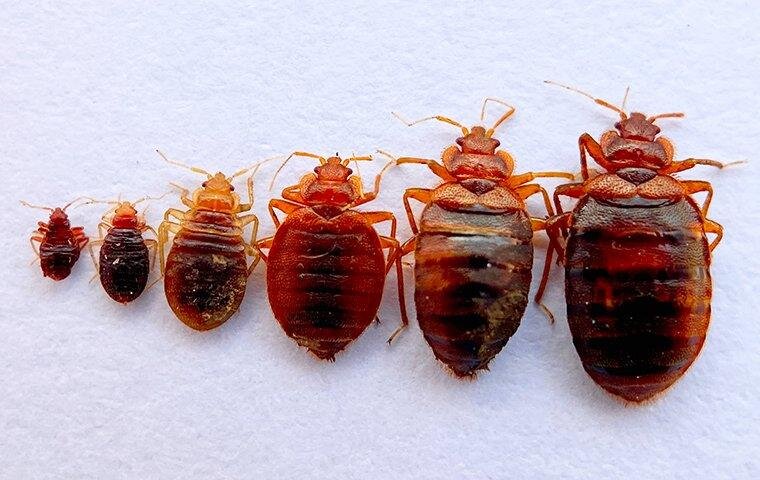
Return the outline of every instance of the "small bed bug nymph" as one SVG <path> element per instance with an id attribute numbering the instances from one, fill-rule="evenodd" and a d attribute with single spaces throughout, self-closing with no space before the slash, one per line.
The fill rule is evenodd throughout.
<path id="1" fill-rule="evenodd" d="M 84 197 L 80 197 L 70 202 L 62 208 L 54 208 L 32 205 L 24 201 L 20 202 L 27 207 L 45 210 L 51 212 L 48 222 L 38 222 L 38 228 L 30 239 L 32 248 L 40 261 L 41 268 L 44 276 L 57 281 L 65 279 L 69 276 L 74 265 L 77 261 L 83 248 L 88 244 L 89 240 L 85 234 L 83 227 L 71 227 L 66 210 L 73 204 Z M 39 243 L 39 249 L 35 248 L 35 242 Z"/>
<path id="2" fill-rule="evenodd" d="M 587 132 L 579 137 L 582 182 L 559 185 L 553 196 L 558 214 L 547 221 L 547 231 L 565 266 L 565 291 L 568 321 L 575 346 L 584 368 L 594 381 L 607 391 L 628 401 L 641 402 L 665 390 L 681 377 L 696 358 L 704 342 L 709 323 L 712 288 L 710 273 L 711 252 L 722 238 L 722 227 L 706 217 L 713 192 L 708 181 L 678 180 L 672 175 L 701 164 L 720 168 L 727 166 L 714 160 L 690 158 L 675 162 L 672 143 L 659 135 L 660 129 L 655 123 L 658 119 L 683 117 L 682 112 L 647 116 L 640 112 L 625 113 L 625 99 L 621 108 L 573 88 L 555 84 L 586 96 L 619 114 L 620 120 L 596 142 Z M 560 196 L 575 198 L 579 201 L 571 212 L 563 212 Z M 587 165 L 587 153 L 605 171 L 591 175 Z M 708 194 L 700 207 L 691 197 L 698 191 Z M 547 277 L 545 272 L 536 300 L 540 301 Z M 717 235 L 708 245 L 706 234 Z"/>
<path id="3" fill-rule="evenodd" d="M 90 199 L 84 204 L 103 203 L 115 205 L 102 216 L 98 228 L 100 238 L 89 243 L 89 247 L 100 246 L 99 259 L 95 266 L 102 287 L 114 301 L 126 304 L 138 298 L 146 288 L 149 273 L 154 264 L 157 251 L 157 239 L 144 239 L 143 234 L 149 231 L 158 236 L 154 229 L 147 225 L 143 214 L 138 214 L 135 206 L 144 201 L 163 197 L 144 197 L 134 202 L 124 201 L 105 201 Z"/>
<path id="4" fill-rule="evenodd" d="M 540 177 L 574 178 L 571 174 L 560 172 L 531 172 L 515 175 L 513 157 L 504 150 L 497 150 L 501 142 L 493 137 L 494 131 L 515 112 L 515 108 L 491 98 L 484 100 L 481 116 L 482 121 L 489 100 L 504 105 L 508 109 L 489 129 L 477 125 L 469 129 L 444 116 L 429 117 L 406 125 L 433 119 L 459 127 L 463 135 L 442 152 L 442 164 L 432 159 L 405 157 L 397 159 L 396 164 L 413 163 L 424 164 L 445 182 L 433 189 L 411 188 L 406 190 L 403 199 L 413 236 L 403 247 L 403 254 L 415 252 L 415 299 L 418 322 L 425 338 L 437 358 L 457 376 L 471 376 L 488 367 L 489 362 L 498 354 L 518 328 L 527 305 L 534 254 L 532 240 L 534 231 L 544 230 L 545 220 L 528 214 L 525 199 L 541 193 L 548 215 L 554 214 L 545 188 L 531 181 Z M 418 224 L 409 202 L 411 198 L 425 205 Z"/>
<path id="5" fill-rule="evenodd" d="M 247 279 L 260 258 L 256 246 L 258 219 L 254 214 L 239 215 L 250 210 L 253 204 L 253 177 L 261 164 L 271 159 L 259 162 L 228 177 L 220 172 L 213 174 L 196 167 L 191 167 L 169 159 L 159 151 L 165 161 L 204 175 L 208 178 L 191 196 L 188 189 L 181 189 L 181 201 L 189 210 L 184 211 L 173 208 L 167 210 L 158 231 L 159 256 L 167 301 L 177 317 L 188 326 L 197 330 L 209 330 L 222 324 L 237 311 L 245 293 Z M 248 203 L 241 203 L 231 181 L 252 169 L 252 173 L 247 182 L 248 192 Z M 171 248 L 165 259 L 163 254 L 171 232 L 174 236 Z M 250 241 L 243 240 L 244 227 L 252 225 Z M 247 256 L 253 257 L 251 264 L 247 265 Z"/>
<path id="6" fill-rule="evenodd" d="M 347 165 L 352 160 L 371 160 L 370 156 L 341 159 L 336 156 L 328 158 L 305 152 L 296 152 L 290 156 L 314 157 L 320 164 L 296 185 L 284 188 L 281 199 L 270 200 L 269 210 L 276 227 L 275 236 L 260 240 L 259 248 L 270 250 L 263 258 L 267 265 L 267 287 L 271 308 L 285 333 L 320 359 L 334 360 L 335 355 L 356 339 L 377 316 L 386 276 L 392 265 L 396 268 L 402 324 L 408 323 L 403 298 L 403 278 L 399 254 L 400 246 L 396 238 L 396 217 L 390 212 L 377 211 L 371 212 L 358 211 L 354 208 L 376 198 L 382 176 L 390 164 L 376 177 L 373 191 L 364 193 L 361 180 Z M 379 235 L 373 225 L 390 221 L 390 236 Z M 275 212 L 275 208 L 288 216 L 282 223 Z M 387 259 L 382 253 L 388 248 Z"/>

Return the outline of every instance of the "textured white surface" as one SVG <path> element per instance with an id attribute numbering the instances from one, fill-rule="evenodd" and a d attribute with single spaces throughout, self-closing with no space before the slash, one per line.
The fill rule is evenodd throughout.
<path id="1" fill-rule="evenodd" d="M 0 351 L 0 478 L 758 478 L 760 474 L 760 382 L 758 268 L 758 72 L 760 15 L 754 2 L 639 2 L 612 7 L 603 2 L 528 2 L 508 5 L 407 5 L 359 6 L 280 4 L 263 9 L 142 2 L 114 7 L 60 1 L 53 6 L 4 5 L 0 33 L 0 188 L 2 344 Z M 726 227 L 726 236 L 714 257 L 713 323 L 705 349 L 689 373 L 657 403 L 627 408 L 600 391 L 580 368 L 563 313 L 561 273 L 553 276 L 548 300 L 560 320 L 552 328 L 531 304 L 516 336 L 476 382 L 458 381 L 441 371 L 415 324 L 389 349 L 383 342 L 396 326 L 397 308 L 391 276 L 380 315 L 384 323 L 369 330 L 332 364 L 318 362 L 285 336 L 271 316 L 264 290 L 264 268 L 254 272 L 241 311 L 222 327 L 207 333 L 192 332 L 173 317 L 158 286 L 127 308 L 113 303 L 90 278 L 93 268 L 85 256 L 65 283 L 43 280 L 28 245 L 28 234 L 44 213 L 19 207 L 18 200 L 59 205 L 78 195 L 130 198 L 167 191 L 169 180 L 196 187 L 200 177 L 160 162 L 153 148 L 205 168 L 229 172 L 264 157 L 300 149 L 322 153 L 363 154 L 380 147 L 398 154 L 436 157 L 456 136 L 457 130 L 436 122 L 408 129 L 388 114 L 394 109 L 411 118 L 440 113 L 473 125 L 483 97 L 497 95 L 519 108 L 497 136 L 517 160 L 517 170 L 578 169 L 576 138 L 585 130 L 597 136 L 614 122 L 614 115 L 581 97 L 541 83 L 545 78 L 568 82 L 618 104 L 626 85 L 631 85 L 630 108 L 647 112 L 686 111 L 687 119 L 660 122 L 681 156 L 751 160 L 745 167 L 719 172 L 703 167 L 683 176 L 712 180 L 716 193 L 711 216 Z M 403 188 L 436 184 L 428 170 L 411 165 L 389 173 L 380 198 L 367 209 L 390 209 L 400 217 L 401 238 L 409 236 L 400 201 Z M 256 209 L 265 235 L 273 230 L 265 210 L 273 164 L 259 177 Z M 93 233 L 102 208 L 72 209 L 73 221 Z M 314 166 L 300 159 L 278 181 L 277 192 Z M 164 208 L 179 205 L 173 195 L 151 206 L 149 219 L 155 226 Z M 381 166 L 362 164 L 365 180 Z"/>

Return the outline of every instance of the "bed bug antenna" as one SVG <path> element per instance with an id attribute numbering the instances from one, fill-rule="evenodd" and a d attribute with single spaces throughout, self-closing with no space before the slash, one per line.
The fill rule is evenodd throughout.
<path id="1" fill-rule="evenodd" d="M 663 113 L 651 116 L 646 120 L 651 123 L 659 119 L 664 118 L 684 118 L 685 114 L 681 112 L 671 112 L 667 113 Z"/>
<path id="2" fill-rule="evenodd" d="M 50 207 L 34 205 L 27 202 L 23 200 L 20 200 L 20 203 L 25 206 L 29 208 L 39 209 L 49 211 L 51 212 L 55 210 L 54 209 Z"/>
<path id="3" fill-rule="evenodd" d="M 276 178 L 284 167 L 289 161 L 292 157 L 297 156 L 313 158 L 318 159 L 321 165 L 323 165 L 326 163 L 326 159 L 319 155 L 307 152 L 299 151 L 295 151 L 286 158 L 278 168 L 273 176 L 269 186 L 270 191 L 273 189 Z"/>
<path id="4" fill-rule="evenodd" d="M 261 160 L 248 167 L 242 169 L 236 172 L 226 179 L 231 183 L 233 179 L 246 173 L 249 171 L 253 170 L 252 177 L 257 172 L 261 165 L 266 163 L 277 159 L 282 157 L 282 155 L 278 155 Z"/>
<path id="5" fill-rule="evenodd" d="M 487 104 L 490 101 L 507 107 L 507 111 L 495 122 L 493 126 L 486 131 L 485 135 L 490 138 L 498 127 L 515 113 L 516 108 L 497 98 L 488 97 L 484 100 L 481 111 L 480 119 L 482 123 L 484 121 Z"/>
<path id="6" fill-rule="evenodd" d="M 208 172 L 198 167 L 190 166 L 174 160 L 169 159 L 160 149 L 156 149 L 156 151 L 167 163 L 187 169 L 195 173 L 199 173 L 205 175 L 209 178 L 214 177 Z"/>
<path id="7" fill-rule="evenodd" d="M 614 105 L 609 102 L 602 99 L 597 98 L 587 93 L 576 88 L 572 87 L 553 81 L 549 80 L 545 80 L 544 83 L 554 85 L 578 93 L 591 99 L 596 103 L 604 107 L 612 110 L 618 113 L 623 120 L 627 119 L 627 115 L 623 109 Z"/>
<path id="8" fill-rule="evenodd" d="M 447 117 L 439 115 L 431 116 L 423 118 L 410 122 L 401 117 L 397 112 L 391 112 L 396 118 L 406 125 L 410 127 L 423 122 L 431 120 L 435 120 L 452 125 L 461 129 L 464 135 L 469 134 L 469 129 L 461 124 Z"/>

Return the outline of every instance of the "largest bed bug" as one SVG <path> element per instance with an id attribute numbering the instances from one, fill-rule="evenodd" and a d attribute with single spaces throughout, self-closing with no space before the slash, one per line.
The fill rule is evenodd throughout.
<path id="1" fill-rule="evenodd" d="M 711 281 L 710 270 L 711 253 L 722 237 L 722 226 L 706 217 L 713 192 L 709 182 L 677 179 L 672 175 L 700 164 L 721 168 L 726 165 L 713 160 L 690 158 L 675 162 L 672 143 L 660 135 L 657 119 L 682 117 L 683 113 L 666 113 L 648 117 L 640 112 L 625 113 L 625 99 L 621 108 L 573 88 L 556 84 L 591 98 L 597 103 L 618 113 L 621 119 L 597 141 L 585 132 L 579 139 L 582 181 L 559 186 L 553 194 L 558 215 L 549 220 L 547 230 L 565 265 L 565 291 L 568 320 L 574 343 L 584 368 L 594 381 L 607 391 L 628 401 L 641 402 L 665 390 L 681 377 L 696 358 L 704 342 L 710 318 Z M 560 196 L 576 198 L 578 202 L 572 211 L 563 213 Z M 589 173 L 587 154 L 606 171 Z M 690 196 L 699 192 L 707 192 L 701 207 Z M 708 245 L 706 234 L 716 234 Z"/>
<path id="2" fill-rule="evenodd" d="M 239 171 L 228 177 L 220 172 L 213 174 L 196 167 L 191 167 L 169 159 L 159 151 L 160 155 L 169 163 L 183 167 L 207 177 L 202 186 L 189 197 L 189 190 L 181 188 L 181 201 L 189 210 L 168 209 L 158 231 L 159 256 L 166 297 L 171 309 L 182 322 L 196 330 L 209 330 L 221 325 L 237 311 L 241 303 L 246 289 L 247 279 L 260 259 L 255 245 L 258 219 L 254 214 L 240 215 L 251 209 L 253 204 L 253 176 L 263 161 Z M 248 203 L 241 203 L 231 182 L 251 169 L 255 169 L 247 181 L 248 193 Z M 171 232 L 175 235 L 166 259 L 163 254 Z M 244 227 L 252 225 L 250 241 L 243 239 Z M 247 256 L 253 257 L 251 264 L 247 264 Z"/>
<path id="3" fill-rule="evenodd" d="M 497 150 L 501 142 L 493 137 L 494 130 L 515 112 L 515 108 L 494 99 L 486 99 L 481 110 L 482 121 L 488 101 L 496 101 L 508 109 L 490 128 L 475 126 L 469 129 L 446 117 L 436 116 L 407 124 L 412 125 L 428 119 L 435 119 L 461 128 L 463 135 L 442 152 L 442 163 L 429 159 L 402 156 L 396 163 L 422 163 L 445 182 L 434 189 L 412 188 L 405 190 L 403 201 L 414 237 L 404 245 L 403 254 L 415 252 L 415 300 L 419 325 L 435 356 L 457 376 L 470 376 L 485 368 L 517 330 L 528 302 L 534 251 L 532 242 L 533 232 L 544 228 L 544 219 L 530 216 L 524 201 L 535 194 L 541 193 L 548 215 L 553 213 L 548 193 L 540 185 L 530 182 L 539 177 L 573 178 L 569 173 L 551 172 L 513 174 L 514 160 L 505 150 Z M 418 225 L 409 202 L 411 198 L 425 205 Z"/>
<path id="4" fill-rule="evenodd" d="M 82 198 L 78 198 L 70 202 L 62 208 L 54 208 L 32 205 L 24 201 L 20 201 L 24 206 L 50 211 L 50 216 L 48 222 L 38 222 L 38 228 L 30 239 L 32 247 L 40 261 L 41 269 L 44 276 L 57 281 L 65 279 L 69 276 L 74 265 L 77 261 L 83 248 L 88 244 L 89 240 L 85 234 L 83 227 L 72 227 L 65 210 Z M 35 242 L 39 244 L 39 248 L 35 248 Z"/>
<path id="5" fill-rule="evenodd" d="M 320 164 L 296 185 L 284 188 L 281 199 L 270 200 L 269 210 L 277 229 L 275 235 L 261 240 L 258 248 L 270 250 L 263 257 L 267 265 L 267 287 L 270 305 L 276 318 L 287 335 L 321 359 L 334 360 L 335 355 L 356 339 L 377 316 L 386 276 L 392 265 L 396 268 L 402 323 L 408 323 L 403 298 L 403 279 L 399 253 L 401 244 L 395 239 L 396 217 L 390 212 L 363 212 L 354 208 L 372 200 L 377 196 L 383 171 L 376 178 L 373 191 L 364 193 L 361 180 L 347 165 L 352 160 L 370 160 L 372 157 L 328 158 L 305 152 L 296 152 L 291 156 L 304 156 L 318 159 Z M 390 221 L 390 236 L 379 235 L 373 225 Z M 276 215 L 275 208 L 288 216 L 282 223 Z M 387 260 L 382 252 L 388 248 Z"/>
<path id="6" fill-rule="evenodd" d="M 138 213 L 134 206 L 153 197 L 144 197 L 133 202 L 125 201 L 102 201 L 91 199 L 87 203 L 99 203 L 116 204 L 102 216 L 98 228 L 100 239 L 91 242 L 90 246 L 100 245 L 99 260 L 95 265 L 102 287 L 114 301 L 124 304 L 131 302 L 140 296 L 146 287 L 151 267 L 154 263 L 157 250 L 157 240 L 144 238 L 143 233 L 150 231 L 157 237 L 157 233 L 146 222 L 144 216 Z"/>

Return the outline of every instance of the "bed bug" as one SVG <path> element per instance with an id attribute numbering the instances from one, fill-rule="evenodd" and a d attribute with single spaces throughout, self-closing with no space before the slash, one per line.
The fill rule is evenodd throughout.
<path id="1" fill-rule="evenodd" d="M 32 205 L 24 201 L 20 201 L 24 206 L 45 210 L 51 212 L 48 222 L 38 222 L 38 228 L 30 239 L 32 247 L 40 262 L 43 275 L 57 281 L 65 279 L 69 276 L 74 265 L 77 261 L 83 248 L 88 244 L 89 238 L 85 235 L 83 227 L 71 227 L 70 221 L 66 211 L 69 207 L 83 198 L 80 197 L 68 203 L 62 208 L 54 208 Z M 35 248 L 35 242 L 39 243 L 39 248 Z"/>
<path id="2" fill-rule="evenodd" d="M 528 302 L 534 252 L 532 240 L 533 232 L 544 228 L 544 219 L 530 216 L 524 201 L 535 194 L 541 194 L 548 214 L 553 214 L 550 198 L 544 188 L 532 181 L 539 177 L 574 178 L 571 174 L 560 172 L 531 172 L 513 175 L 514 163 L 512 156 L 504 150 L 497 150 L 501 142 L 493 137 L 495 130 L 515 112 L 515 108 L 490 97 L 484 101 L 480 121 L 490 100 L 508 108 L 490 129 L 478 125 L 469 129 L 445 116 L 428 117 L 406 125 L 433 119 L 456 126 L 462 130 L 462 136 L 442 152 L 442 164 L 432 159 L 405 157 L 398 158 L 396 164 L 413 163 L 424 164 L 445 182 L 433 189 L 411 188 L 406 190 L 403 199 L 413 236 L 403 247 L 403 254 L 415 252 L 415 300 L 419 325 L 435 356 L 457 376 L 471 376 L 488 367 L 489 362 L 498 354 L 518 328 Z M 424 207 L 418 225 L 410 205 L 410 198 L 423 203 Z"/>
<path id="3" fill-rule="evenodd" d="M 102 216 L 98 228 L 100 239 L 90 242 L 90 247 L 100 245 L 99 260 L 95 264 L 97 275 L 104 290 L 116 302 L 126 304 L 138 298 L 146 288 L 150 270 L 155 261 L 157 249 L 157 239 L 144 239 L 143 234 L 149 231 L 157 237 L 155 230 L 146 224 L 144 215 L 138 214 L 135 206 L 154 197 L 144 197 L 134 202 L 124 201 L 103 201 L 91 199 L 84 204 L 101 203 L 116 205 Z"/>
<path id="4" fill-rule="evenodd" d="M 727 166 L 714 160 L 691 158 L 675 162 L 672 142 L 659 135 L 660 129 L 655 123 L 658 119 L 683 117 L 683 113 L 668 113 L 650 116 L 637 112 L 626 114 L 624 100 L 621 108 L 571 87 L 555 84 L 586 96 L 619 114 L 620 120 L 596 142 L 587 132 L 579 137 L 581 181 L 559 186 L 553 195 L 558 214 L 547 222 L 547 230 L 565 266 L 565 291 L 568 320 L 574 344 L 585 370 L 603 389 L 628 401 L 641 402 L 665 390 L 684 374 L 702 349 L 709 323 L 712 287 L 710 273 L 711 253 L 722 237 L 722 226 L 706 217 L 714 191 L 708 181 L 678 180 L 672 175 L 700 164 L 722 168 Z M 563 212 L 560 196 L 579 199 L 573 211 Z M 599 173 L 589 172 L 587 154 L 606 171 Z M 707 195 L 702 205 L 698 205 L 690 196 L 701 191 Z M 716 234 L 708 245 L 706 234 Z"/>
<path id="5" fill-rule="evenodd" d="M 189 210 L 168 209 L 158 230 L 158 245 L 161 271 L 164 278 L 165 295 L 172 310 L 179 319 L 189 327 L 201 331 L 216 328 L 230 318 L 238 309 L 245 293 L 247 279 L 260 259 L 255 246 L 258 218 L 253 214 L 239 215 L 250 210 L 253 204 L 253 176 L 262 162 L 241 170 L 228 177 L 220 172 L 212 174 L 198 167 L 191 167 L 169 159 L 159 151 L 159 155 L 169 163 L 183 167 L 207 177 L 200 188 L 194 191 L 190 198 L 190 191 L 181 187 L 181 201 Z M 253 174 L 247 180 L 248 194 L 248 203 L 240 203 L 240 197 L 234 191 L 232 180 L 254 168 Z M 169 242 L 169 233 L 174 234 L 169 254 L 164 258 L 165 245 Z M 250 241 L 243 239 L 244 227 L 252 225 Z M 247 265 L 247 255 L 253 258 L 251 264 Z"/>
<path id="6" fill-rule="evenodd" d="M 270 200 L 269 211 L 276 227 L 276 235 L 260 240 L 259 249 L 269 249 L 262 257 L 267 265 L 268 296 L 274 315 L 287 335 L 320 359 L 334 360 L 335 355 L 356 339 L 377 316 L 386 276 L 392 266 L 396 266 L 402 323 L 408 323 L 403 298 L 403 279 L 399 254 L 400 245 L 396 238 L 396 218 L 391 212 L 373 211 L 358 211 L 354 208 L 373 200 L 378 195 L 381 178 L 390 162 L 376 178 L 373 191 L 364 193 L 361 180 L 348 166 L 350 161 L 371 160 L 371 156 L 342 159 L 337 156 L 327 158 L 307 152 L 294 152 L 289 158 L 299 156 L 317 159 L 320 164 L 312 173 L 303 176 L 298 184 L 285 188 L 280 199 Z M 390 236 L 379 235 L 373 225 L 390 221 Z M 275 210 L 288 216 L 281 222 Z M 388 250 L 387 260 L 382 252 Z"/>

